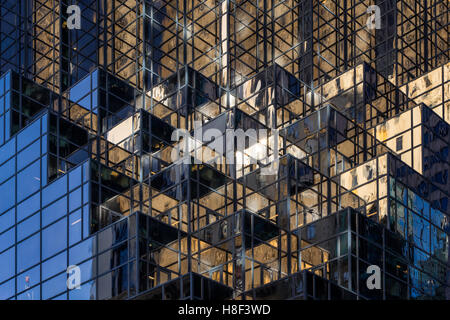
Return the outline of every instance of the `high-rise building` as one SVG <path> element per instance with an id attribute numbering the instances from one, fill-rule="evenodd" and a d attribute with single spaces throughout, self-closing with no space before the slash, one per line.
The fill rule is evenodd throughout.
<path id="1" fill-rule="evenodd" d="M 0 0 L 0 298 L 13 300 L 140 299 L 202 299 L 209 300 L 314 299 L 322 300 L 349 299 L 450 299 L 450 29 L 448 0 L 283 0 L 252 1 L 228 0 Z"/>

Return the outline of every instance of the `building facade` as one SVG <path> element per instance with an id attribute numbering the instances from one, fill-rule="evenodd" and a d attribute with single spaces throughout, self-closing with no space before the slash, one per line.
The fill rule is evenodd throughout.
<path id="1" fill-rule="evenodd" d="M 188 1 L 168 0 L 0 0 L 0 267 L 0 300 L 79 300 L 128 299 L 151 300 L 254 300 L 269 299 L 332 300 L 450 299 L 450 89 L 449 2 L 445 0 L 324 0 L 287 0 L 257 1 L 219 0 Z"/>

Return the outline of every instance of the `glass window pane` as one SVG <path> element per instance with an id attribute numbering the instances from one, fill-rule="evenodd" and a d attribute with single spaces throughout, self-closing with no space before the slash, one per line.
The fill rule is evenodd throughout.
<path id="1" fill-rule="evenodd" d="M 18 185 L 21 187 L 17 189 L 17 198 L 19 202 L 40 189 L 40 178 L 41 174 L 40 161 L 36 161 L 36 162 L 28 167 L 18 174 Z"/>
<path id="2" fill-rule="evenodd" d="M 0 269 L 0 282 L 2 282 L 12 277 L 15 273 L 15 246 L 7 251 L 1 254 L 0 255 L 0 265 L 2 266 Z M 0 292 L 2 291 L 0 288 Z"/>
<path id="3" fill-rule="evenodd" d="M 13 206 L 15 203 L 15 177 L 12 178 L 1 185 L 0 186 L 0 213 L 2 213 Z"/>
<path id="4" fill-rule="evenodd" d="M 80 209 L 70 215 L 69 218 L 69 245 L 72 245 L 80 241 L 81 241 L 82 224 L 81 215 L 81 209 Z"/>
<path id="5" fill-rule="evenodd" d="M 15 280 L 13 279 L 1 285 L 0 286 L 0 300 L 5 300 L 11 297 L 15 294 Z"/>
<path id="6" fill-rule="evenodd" d="M 17 247 L 17 266 L 18 272 L 21 272 L 36 264 L 40 261 L 40 235 L 39 233 L 20 243 Z"/>
<path id="7" fill-rule="evenodd" d="M 42 298 L 45 299 L 49 299 L 61 293 L 67 289 L 67 275 L 64 271 L 64 273 L 43 283 L 42 288 Z"/>
<path id="8" fill-rule="evenodd" d="M 42 235 L 42 254 L 44 260 L 51 256 L 63 250 L 67 247 L 67 218 L 65 218 L 47 228 L 43 230 Z"/>
<path id="9" fill-rule="evenodd" d="M 63 197 L 50 206 L 42 210 L 42 223 L 43 227 L 44 227 L 55 221 L 63 216 L 67 214 L 67 197 Z"/>
<path id="10" fill-rule="evenodd" d="M 18 154 L 17 159 L 18 166 L 18 170 L 20 170 L 25 167 L 32 162 L 40 157 L 40 140 L 38 140 L 26 148 Z"/>
<path id="11" fill-rule="evenodd" d="M 71 193 L 70 192 L 69 199 L 69 212 L 71 212 L 78 208 L 82 206 L 81 199 L 82 194 L 81 190 L 83 189 L 79 188 Z"/>
<path id="12" fill-rule="evenodd" d="M 96 253 L 95 239 L 96 241 L 95 237 L 91 237 L 73 247 L 69 250 L 69 265 L 76 265 L 83 261 L 93 257 L 92 256 Z"/>
<path id="13" fill-rule="evenodd" d="M 12 159 L 3 164 L 0 168 L 0 183 L 1 183 L 10 177 L 15 173 L 15 158 L 12 158 Z"/>
<path id="14" fill-rule="evenodd" d="M 67 269 L 67 252 L 65 251 L 60 254 L 43 263 L 42 266 L 42 276 L 43 280 L 45 280 Z"/>
<path id="15" fill-rule="evenodd" d="M 32 234 L 40 229 L 40 215 L 41 214 L 37 213 L 31 217 L 20 223 L 17 228 L 17 235 L 18 241 L 20 241 Z"/>
<path id="16" fill-rule="evenodd" d="M 37 287 L 32 288 L 17 296 L 17 300 L 40 300 L 40 286 L 35 286 Z"/>
<path id="17" fill-rule="evenodd" d="M 37 265 L 37 266 L 21 274 L 17 277 L 17 291 L 20 292 L 24 291 L 34 286 L 39 283 L 40 283 L 40 269 L 41 271 L 40 265 Z"/>
<path id="18" fill-rule="evenodd" d="M 12 228 L 2 234 L 0 234 L 0 252 L 1 252 L 10 247 L 13 245 L 14 245 L 15 239 L 15 228 L 16 227 Z"/>
<path id="19" fill-rule="evenodd" d="M 0 216 L 0 232 L 2 232 L 6 230 L 12 226 L 15 222 L 15 213 L 14 215 L 15 210 L 13 209 L 12 209 Z"/>
<path id="20" fill-rule="evenodd" d="M 47 186 L 43 191 L 43 206 L 47 205 L 51 202 L 59 198 L 63 195 L 67 193 L 67 175 L 64 175 Z"/>
<path id="21" fill-rule="evenodd" d="M 86 283 L 82 284 L 80 289 L 76 289 L 72 290 L 69 291 L 69 300 L 95 300 L 96 298 L 96 290 L 95 281 L 93 281 Z"/>
<path id="22" fill-rule="evenodd" d="M 40 119 L 38 119 L 31 124 L 24 130 L 18 134 L 17 139 L 17 143 L 18 151 L 22 150 L 25 147 L 34 140 L 38 138 L 40 135 Z"/>
<path id="23" fill-rule="evenodd" d="M 17 206 L 17 217 L 18 221 L 20 221 L 24 219 L 34 213 L 40 209 L 40 193 L 37 193 L 23 202 Z"/>
<path id="24" fill-rule="evenodd" d="M 69 173 L 69 189 L 70 191 L 76 188 L 81 184 L 82 174 L 82 166 L 80 166 L 76 168 Z"/>
<path id="25" fill-rule="evenodd" d="M 15 139 L 12 139 L 0 148 L 0 163 L 4 163 L 7 159 L 11 158 L 15 153 Z"/>

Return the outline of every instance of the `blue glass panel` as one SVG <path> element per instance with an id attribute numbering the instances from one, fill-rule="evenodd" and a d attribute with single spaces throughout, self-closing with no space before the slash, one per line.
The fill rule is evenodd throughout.
<path id="1" fill-rule="evenodd" d="M 7 72 L 3 78 L 4 80 L 5 90 L 4 88 L 5 92 L 6 92 L 10 90 L 11 80 L 11 72 Z"/>
<path id="2" fill-rule="evenodd" d="M 32 162 L 40 157 L 40 140 L 35 141 L 33 144 L 26 148 L 18 154 L 17 159 L 18 166 L 18 170 L 20 170 L 25 167 Z"/>
<path id="3" fill-rule="evenodd" d="M 91 110 L 91 95 L 89 94 L 78 102 L 79 105 L 88 110 Z"/>
<path id="4" fill-rule="evenodd" d="M 70 247 L 69 254 L 69 264 L 72 265 L 77 265 L 81 262 L 90 258 L 94 255 L 96 250 L 95 243 L 95 237 L 91 237 L 71 248 Z"/>
<path id="5" fill-rule="evenodd" d="M 87 182 L 89 180 L 90 176 L 90 161 L 86 161 L 83 165 L 83 182 Z"/>
<path id="6" fill-rule="evenodd" d="M 40 131 L 41 133 L 40 124 L 40 119 L 37 119 L 25 129 L 20 132 L 17 137 L 17 145 L 18 151 L 22 150 L 25 147 L 30 143 L 40 137 Z"/>
<path id="7" fill-rule="evenodd" d="M 89 92 L 90 92 L 91 86 L 91 77 L 89 76 L 84 79 L 80 81 L 71 88 L 69 94 L 69 99 L 72 101 L 77 103 L 82 98 Z M 87 107 L 79 103 L 77 104 L 79 104 L 87 109 L 89 109 Z"/>
<path id="8" fill-rule="evenodd" d="M 15 202 L 15 177 L 14 177 L 0 185 L 0 213 L 2 213 L 13 206 Z"/>
<path id="9" fill-rule="evenodd" d="M 82 173 L 82 166 L 79 166 L 73 170 L 69 173 L 69 189 L 70 191 L 76 188 L 81 185 Z"/>
<path id="10" fill-rule="evenodd" d="M 97 114 L 98 100 L 98 90 L 96 90 L 92 92 L 92 110 L 94 114 Z"/>
<path id="11" fill-rule="evenodd" d="M 43 230 L 42 235 L 42 254 L 44 260 L 63 250 L 67 247 L 67 218 L 64 218 L 47 228 Z"/>
<path id="12" fill-rule="evenodd" d="M 42 298 L 45 299 L 49 299 L 61 293 L 67 289 L 67 275 L 65 272 L 47 281 L 42 284 Z"/>
<path id="13" fill-rule="evenodd" d="M 3 77 L 0 77 L 0 95 L 3 95 L 5 91 L 4 85 L 5 81 L 5 76 L 1 76 Z"/>
<path id="14" fill-rule="evenodd" d="M 81 288 L 79 289 L 70 290 L 69 293 L 69 300 L 95 300 L 96 298 L 96 288 L 95 281 L 91 281 L 81 285 Z"/>
<path id="15" fill-rule="evenodd" d="M 4 182 L 4 181 L 12 176 L 15 172 L 15 158 L 12 158 L 12 159 L 3 164 L 0 168 L 0 184 Z"/>
<path id="16" fill-rule="evenodd" d="M 14 215 L 15 210 L 14 208 L 12 209 L 0 216 L 0 232 L 2 232 L 10 228 L 15 222 L 15 213 Z"/>
<path id="17" fill-rule="evenodd" d="M 89 236 L 90 234 L 90 209 L 89 205 L 85 205 L 83 208 L 83 237 L 85 238 Z"/>
<path id="18" fill-rule="evenodd" d="M 2 282 L 8 279 L 14 275 L 15 273 L 15 249 L 14 247 L 1 254 L 0 255 L 0 265 L 2 266 L 0 269 L 0 282 Z"/>
<path id="19" fill-rule="evenodd" d="M 39 230 L 40 228 L 40 215 L 41 214 L 37 213 L 31 217 L 24 221 L 19 224 L 17 228 L 17 235 L 18 241 L 20 241 Z"/>
<path id="20" fill-rule="evenodd" d="M 26 200 L 17 206 L 17 217 L 18 221 L 20 221 L 24 219 L 34 213 L 40 209 L 40 193 L 36 193 L 36 194 Z"/>
<path id="21" fill-rule="evenodd" d="M 438 210 L 433 208 L 431 208 L 431 222 L 435 225 L 442 228 L 445 224 L 445 221 L 446 219 L 444 214 Z"/>
<path id="22" fill-rule="evenodd" d="M 74 191 L 69 194 L 69 212 L 71 212 L 80 207 L 81 207 L 82 203 L 82 195 L 81 188 L 78 188 L 78 189 Z"/>
<path id="23" fill-rule="evenodd" d="M 409 225 L 412 225 L 412 234 L 413 238 L 409 240 L 411 240 L 420 248 L 428 252 L 429 252 L 430 248 L 430 224 L 419 216 L 414 214 L 411 211 L 409 217 L 410 221 Z"/>
<path id="24" fill-rule="evenodd" d="M 3 163 L 10 158 L 15 155 L 15 139 L 10 139 L 12 140 L 8 141 L 5 145 L 1 146 L 0 151 L 0 163 Z"/>
<path id="25" fill-rule="evenodd" d="M 7 92 L 9 93 L 6 93 L 3 97 L 4 101 L 3 105 L 5 106 L 5 112 L 4 110 L 5 114 L 10 108 L 11 110 L 11 93 Z"/>
<path id="26" fill-rule="evenodd" d="M 81 282 L 83 283 L 94 278 L 97 274 L 96 270 L 97 266 L 96 263 L 96 259 L 91 259 L 87 261 L 86 261 L 79 265 L 81 276 Z"/>
<path id="27" fill-rule="evenodd" d="M 11 97 L 10 93 L 7 93 L 4 97 L 4 111 L 5 113 L 10 109 L 11 105 Z"/>
<path id="28" fill-rule="evenodd" d="M 65 251 L 60 254 L 43 263 L 42 266 L 42 279 L 45 280 L 67 269 L 67 251 Z"/>
<path id="29" fill-rule="evenodd" d="M 94 89 L 98 87 L 98 71 L 99 73 L 98 69 L 96 70 L 94 70 L 91 75 L 92 81 L 92 88 Z"/>
<path id="30" fill-rule="evenodd" d="M 43 135 L 48 132 L 48 114 L 44 114 L 41 119 L 42 124 L 41 127 L 41 131 L 42 135 Z"/>
<path id="31" fill-rule="evenodd" d="M 20 243 L 17 247 L 17 266 L 18 272 L 22 272 L 32 266 L 36 264 L 40 261 L 40 234 L 36 234 L 30 238 Z"/>
<path id="32" fill-rule="evenodd" d="M 43 206 L 45 206 L 51 202 L 59 198 L 63 195 L 67 193 L 67 175 L 65 175 L 54 181 L 44 189 L 43 190 Z"/>
<path id="33" fill-rule="evenodd" d="M 17 296 L 17 300 L 40 300 L 40 286 L 37 286 L 33 288 L 28 290 L 25 292 Z"/>
<path id="34" fill-rule="evenodd" d="M 41 154 L 43 154 L 47 153 L 48 147 L 48 135 L 46 134 L 43 136 L 42 136 L 40 140 L 42 141 Z"/>
<path id="35" fill-rule="evenodd" d="M 431 227 L 431 251 L 434 255 L 434 256 L 440 260 L 444 263 L 448 263 L 448 235 L 442 231 L 432 226 Z"/>
<path id="36" fill-rule="evenodd" d="M 42 223 L 43 227 L 44 227 L 60 218 L 61 217 L 67 214 L 67 197 L 64 197 L 59 200 L 53 204 L 46 208 L 42 210 Z"/>
<path id="37" fill-rule="evenodd" d="M 21 274 L 17 277 L 17 291 L 19 292 L 24 291 L 34 286 L 39 283 L 40 283 L 40 265 L 37 265 L 37 266 Z"/>
<path id="38" fill-rule="evenodd" d="M 18 181 L 18 186 L 21 186 L 17 190 L 17 198 L 18 202 L 19 202 L 40 189 L 40 177 L 41 173 L 40 162 L 39 160 L 33 164 L 28 167 L 19 173 L 17 177 Z"/>
<path id="39" fill-rule="evenodd" d="M 0 286 L 0 300 L 5 300 L 11 297 L 15 294 L 15 283 L 14 279 L 11 280 L 1 285 Z"/>
<path id="40" fill-rule="evenodd" d="M 7 111 L 4 116 L 5 129 L 4 133 L 5 131 L 4 137 L 5 141 L 11 138 L 11 115 L 10 111 Z M 13 140 L 15 141 L 15 139 Z M 15 144 L 15 142 L 13 143 Z"/>
<path id="41" fill-rule="evenodd" d="M 48 181 L 48 173 L 47 175 L 48 165 L 47 156 L 43 156 L 41 159 L 41 170 L 42 168 L 41 180 L 42 186 L 46 186 Z"/>
<path id="42" fill-rule="evenodd" d="M 72 245 L 80 241 L 81 241 L 82 222 L 81 215 L 81 208 L 73 213 L 69 216 L 69 245 Z"/>
<path id="43" fill-rule="evenodd" d="M 84 183 L 83 190 L 83 204 L 85 204 L 89 202 L 90 196 L 90 185 L 91 184 L 87 183 L 85 185 Z"/>
<path id="44" fill-rule="evenodd" d="M 67 300 L 67 292 L 64 293 L 53 298 L 50 300 L 65 300 L 63 301 Z"/>
<path id="45" fill-rule="evenodd" d="M 4 116 L 2 116 L 4 115 L 0 116 L 0 144 L 1 146 L 4 142 Z M 1 100 L 0 102 L 0 109 L 2 105 L 2 103 L 1 102 L 2 102 Z"/>
<path id="46" fill-rule="evenodd" d="M 15 228 L 12 228 L 7 231 L 1 234 L 0 237 L 0 252 L 1 252 L 10 247 L 14 244 L 15 240 Z"/>

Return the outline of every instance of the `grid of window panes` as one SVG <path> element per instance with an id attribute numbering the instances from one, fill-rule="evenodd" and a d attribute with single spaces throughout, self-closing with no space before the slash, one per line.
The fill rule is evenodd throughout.
<path id="1" fill-rule="evenodd" d="M 44 182 L 39 182 L 36 178 L 40 177 L 41 167 L 38 160 L 35 165 L 30 164 L 28 173 L 26 168 L 17 174 L 17 185 L 25 191 L 17 191 L 17 198 L 15 206 L 0 215 L 2 229 L 7 228 L 2 234 L 2 247 L 0 256 L 1 264 L 8 267 L 0 271 L 1 278 L 0 291 L 5 299 L 17 294 L 17 298 L 32 299 L 46 299 L 51 297 L 50 291 L 61 286 L 62 279 L 66 277 L 66 269 L 68 260 L 67 247 L 78 242 L 89 235 L 90 219 L 88 172 L 88 162 L 73 169 L 69 174 L 65 175 L 45 186 Z M 8 197 L 14 199 L 8 191 L 2 190 L 2 205 L 7 202 Z M 7 182 L 12 181 L 10 186 L 3 183 L 2 187 L 14 188 L 15 176 Z M 41 168 L 47 168 L 45 163 Z M 40 285 L 42 281 L 42 292 Z"/>
<path id="2" fill-rule="evenodd" d="M 423 169 L 422 174 L 426 177 L 430 179 L 432 183 L 444 190 L 450 190 L 450 125 L 446 122 L 430 109 L 427 107 L 422 107 L 422 124 L 423 122 L 422 143 L 423 147 L 422 152 Z"/>
<path id="3" fill-rule="evenodd" d="M 68 118 L 89 129 L 96 133 L 98 131 L 105 132 L 116 124 L 134 113 L 134 107 L 137 93 L 135 89 L 126 82 L 115 77 L 101 69 L 96 69 L 64 92 L 63 112 Z"/>
<path id="4" fill-rule="evenodd" d="M 355 293 L 338 285 L 334 282 L 317 275 L 311 272 L 304 270 L 277 281 L 261 286 L 245 293 L 245 299 L 248 300 L 356 300 L 357 296 Z"/>
<path id="5" fill-rule="evenodd" d="M 352 210 L 345 210 L 338 213 L 314 222 L 299 229 L 298 233 L 300 244 L 300 254 L 302 261 L 302 268 L 313 272 L 319 276 L 329 279 L 366 299 L 404 299 L 408 297 L 412 299 L 445 299 L 445 278 L 446 266 L 423 255 L 421 251 L 411 246 L 399 232 L 389 230 L 377 223 Z M 381 290 L 370 290 L 367 286 L 367 280 L 371 273 L 367 272 L 368 266 L 378 265 L 382 271 Z M 413 227 L 417 230 L 419 221 L 417 221 Z"/>
<path id="6" fill-rule="evenodd" d="M 38 85 L 31 81 L 20 76 L 15 72 L 9 71 L 0 79 L 0 96 L 4 96 L 0 100 L 1 105 L 0 110 L 0 123 L 2 133 L 0 135 L 0 143 L 6 141 L 15 134 L 34 120 L 35 116 L 51 103 L 52 95 L 50 91 Z"/>
<path id="7" fill-rule="evenodd" d="M 377 139 L 382 140 L 389 147 L 406 163 L 443 190 L 449 190 L 450 186 L 450 180 L 448 176 L 450 169 L 450 155 L 449 151 L 450 139 L 450 125 L 441 118 L 432 110 L 425 105 L 421 104 L 396 116 L 377 126 L 375 130 Z"/>
<path id="8" fill-rule="evenodd" d="M 11 114 L 10 110 L 11 102 L 11 95 L 10 91 L 11 87 L 11 72 L 8 72 L 0 77 L 0 145 L 3 145 L 4 142 L 8 140 L 10 136 Z"/>
<path id="9" fill-rule="evenodd" d="M 430 203 L 415 193 L 409 188 L 391 176 L 389 177 L 390 183 L 390 209 L 389 228 L 398 234 L 409 242 L 409 256 L 412 265 L 410 273 L 410 280 L 417 290 L 421 290 L 426 294 L 432 296 L 436 295 L 447 282 L 446 277 L 447 266 L 449 259 L 449 241 L 450 221 L 448 216 L 430 205 Z"/>

